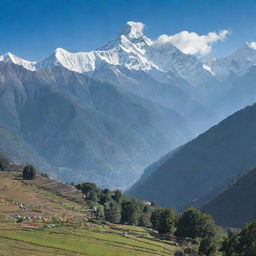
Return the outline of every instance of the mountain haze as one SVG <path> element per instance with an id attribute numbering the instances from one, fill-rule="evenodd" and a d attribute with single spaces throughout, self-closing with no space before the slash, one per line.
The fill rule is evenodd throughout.
<path id="1" fill-rule="evenodd" d="M 256 163 L 256 149 L 255 145 L 256 127 L 256 105 L 253 105 L 237 112 L 188 143 L 184 145 L 171 154 L 167 160 L 166 159 L 153 171 L 151 175 L 142 180 L 139 180 L 128 192 L 129 195 L 156 202 L 163 206 L 168 206 L 180 209 L 189 204 L 193 204 L 197 206 L 201 206 L 215 196 L 239 175 L 243 174 Z"/>
<path id="2" fill-rule="evenodd" d="M 111 85 L 93 80 L 82 74 L 72 72 L 61 67 L 54 67 L 50 69 L 37 71 L 29 71 L 20 66 L 10 63 L 0 63 L 0 71 L 3 82 L 1 88 L 3 100 L 1 102 L 6 114 L 1 116 L 1 122 L 23 139 L 45 159 L 54 166 L 58 167 L 60 171 L 58 177 L 67 180 L 80 179 L 80 178 L 92 180 L 100 184 L 105 184 L 109 186 L 117 186 L 131 184 L 139 174 L 139 170 L 168 151 L 171 143 L 173 148 L 189 139 L 193 134 L 188 127 L 188 122 L 178 113 L 162 106 L 120 91 Z M 131 175 L 129 179 L 123 179 L 128 168 Z M 76 173 L 75 178 L 69 175 L 74 172 Z M 169 133 L 170 129 L 174 131 Z"/>

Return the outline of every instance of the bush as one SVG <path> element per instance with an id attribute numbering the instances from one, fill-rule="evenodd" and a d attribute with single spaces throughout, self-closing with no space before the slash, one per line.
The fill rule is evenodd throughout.
<path id="1" fill-rule="evenodd" d="M 49 177 L 47 173 L 41 173 L 41 176 L 46 178 L 50 178 Z"/>
<path id="2" fill-rule="evenodd" d="M 252 256 L 256 255 L 256 221 L 245 226 L 239 235 L 239 239 L 238 252 L 241 254 L 239 255 L 248 256 Z"/>
<path id="3" fill-rule="evenodd" d="M 23 172 L 23 178 L 26 179 L 31 180 L 36 178 L 36 169 L 35 167 L 31 165 L 28 165 L 24 167 Z"/>

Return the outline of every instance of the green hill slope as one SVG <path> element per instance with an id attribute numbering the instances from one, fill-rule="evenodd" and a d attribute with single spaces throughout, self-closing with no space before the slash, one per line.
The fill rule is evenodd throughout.
<path id="1" fill-rule="evenodd" d="M 223 226 L 228 227 L 241 227 L 245 224 L 254 221 L 256 218 L 256 168 L 255 168 L 240 178 L 239 180 L 224 191 L 214 199 L 205 205 L 202 209 L 203 211 L 212 215 L 215 219 L 217 223 Z"/>
<path id="2" fill-rule="evenodd" d="M 174 207 L 180 209 L 187 204 L 193 204 L 197 206 L 201 206 L 210 199 L 213 198 L 236 177 L 255 165 L 256 159 L 256 145 L 255 141 L 256 135 L 256 105 L 253 105 L 237 112 L 182 147 L 174 153 L 148 177 L 136 186 L 127 192 L 129 195 L 148 200 L 157 202 L 161 205 Z"/>

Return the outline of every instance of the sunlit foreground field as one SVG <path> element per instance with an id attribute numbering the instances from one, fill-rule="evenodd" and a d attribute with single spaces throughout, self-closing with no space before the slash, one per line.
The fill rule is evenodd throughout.
<path id="1" fill-rule="evenodd" d="M 53 228 L 52 229 L 46 228 L 39 229 L 27 228 L 21 225 L 5 224 L 1 224 L 0 229 L 1 233 L 0 238 L 0 255 L 35 255 L 39 256 L 48 255 L 88 255 L 111 256 L 115 255 L 119 256 L 132 255 L 172 255 L 177 248 L 169 244 L 157 241 L 150 237 L 147 232 L 141 228 L 125 227 L 131 230 L 130 234 L 126 237 L 124 236 L 122 231 L 113 230 L 105 226 L 98 226 L 90 228 L 78 227 L 74 225 L 65 225 Z"/>
<path id="2" fill-rule="evenodd" d="M 138 227 L 119 225 L 114 225 L 106 223 L 102 224 L 90 219 L 89 209 L 82 205 L 64 198 L 58 195 L 58 191 L 54 191 L 54 187 L 60 187 L 60 185 L 54 181 L 41 177 L 33 181 L 21 181 L 16 174 L 6 173 L 0 172 L 0 256 L 14 256 L 33 255 L 37 256 L 56 255 L 66 256 L 77 255 L 107 256 L 144 255 L 173 255 L 179 248 L 171 244 L 171 242 L 159 240 L 150 235 L 150 230 Z M 62 186 L 62 191 L 68 191 L 69 187 Z M 74 193 L 70 191 L 67 193 Z"/>

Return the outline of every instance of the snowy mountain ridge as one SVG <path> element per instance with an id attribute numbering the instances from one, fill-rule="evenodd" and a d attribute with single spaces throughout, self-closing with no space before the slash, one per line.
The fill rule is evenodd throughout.
<path id="1" fill-rule="evenodd" d="M 50 68 L 56 66 L 62 66 L 69 70 L 81 73 L 86 73 L 91 74 L 96 70 L 100 69 L 104 65 L 109 65 L 115 67 L 123 66 L 129 70 L 138 70 L 146 72 L 155 79 L 161 82 L 168 81 L 169 76 L 179 77 L 184 80 L 193 85 L 197 85 L 209 79 L 213 79 L 222 80 L 227 78 L 232 74 L 240 76 L 247 72 L 251 66 L 256 65 L 256 50 L 255 43 L 247 43 L 231 55 L 223 58 L 214 58 L 208 57 L 200 59 L 193 55 L 186 54 L 182 52 L 170 43 L 160 43 L 152 40 L 143 34 L 144 23 L 130 21 L 122 28 L 116 38 L 110 41 L 102 47 L 94 51 L 71 53 L 61 48 L 57 48 L 54 53 L 42 61 L 36 62 L 31 62 L 20 58 L 10 53 L 0 56 L 0 61 L 8 62 L 12 62 L 32 71 Z"/>

